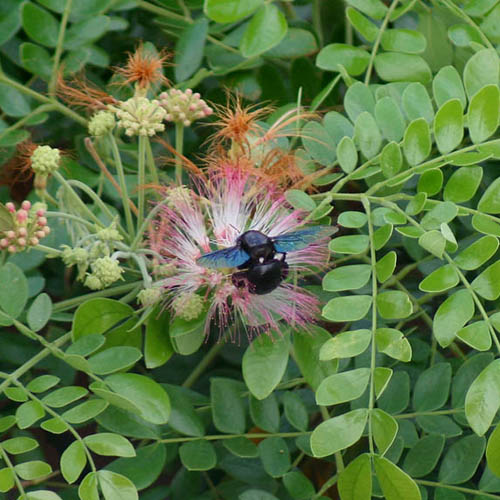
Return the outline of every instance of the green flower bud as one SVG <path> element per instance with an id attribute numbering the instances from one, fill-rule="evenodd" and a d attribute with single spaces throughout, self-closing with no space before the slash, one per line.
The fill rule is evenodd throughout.
<path id="1" fill-rule="evenodd" d="M 43 176 L 51 174 L 59 168 L 60 158 L 60 151 L 47 145 L 42 146 L 38 146 L 34 151 L 31 157 L 32 168 L 35 174 Z"/>
<path id="2" fill-rule="evenodd" d="M 74 249 L 68 246 L 64 246 L 62 255 L 62 259 L 64 263 L 67 267 L 74 265 L 83 265 L 87 264 L 89 258 L 89 254 L 87 250 L 83 248 L 76 248 Z"/>
<path id="3" fill-rule="evenodd" d="M 203 310 L 203 301 L 202 297 L 196 294 L 192 293 L 181 293 L 173 300 L 172 305 L 176 315 L 182 319 L 189 321 L 193 320 L 199 317 L 199 316 Z"/>
<path id="4" fill-rule="evenodd" d="M 88 275 L 85 281 L 84 285 L 93 290 L 100 290 L 104 288 L 105 288 L 102 283 L 97 277 L 92 275 Z"/>
<path id="5" fill-rule="evenodd" d="M 160 100 L 161 106 L 168 112 L 164 120 L 183 124 L 185 126 L 190 126 L 192 122 L 198 119 L 206 117 L 212 114 L 213 110 L 208 106 L 204 100 L 200 99 L 200 93 L 193 93 L 191 89 L 184 91 L 172 88 L 167 91 L 160 94 Z"/>
<path id="6" fill-rule="evenodd" d="M 112 226 L 110 227 L 99 230 L 96 234 L 97 238 L 102 241 L 104 242 L 121 241 L 123 238 L 119 232 L 115 227 Z"/>
<path id="7" fill-rule="evenodd" d="M 162 288 L 154 287 L 150 287 L 152 288 L 147 288 L 140 291 L 137 296 L 138 301 L 141 305 L 146 307 L 151 306 L 157 303 L 161 299 L 163 292 Z"/>
<path id="8" fill-rule="evenodd" d="M 112 131 L 116 124 L 115 117 L 113 113 L 109 111 L 101 110 L 94 114 L 91 118 L 88 125 L 88 130 L 90 135 L 99 137 L 107 134 Z"/>
<path id="9" fill-rule="evenodd" d="M 115 260 L 110 257 L 104 257 L 96 259 L 91 265 L 92 269 L 92 276 L 98 278 L 102 284 L 103 289 L 120 279 L 123 272 L 123 270 L 120 266 L 119 262 Z"/>
<path id="10" fill-rule="evenodd" d="M 143 96 L 137 95 L 124 102 L 121 102 L 118 107 L 112 106 L 109 107 L 115 112 L 118 119 L 118 126 L 125 129 L 126 135 L 131 136 L 137 135 L 140 136 L 152 136 L 159 132 L 163 131 L 165 127 L 163 123 L 166 113 L 157 100 L 150 100 Z"/>

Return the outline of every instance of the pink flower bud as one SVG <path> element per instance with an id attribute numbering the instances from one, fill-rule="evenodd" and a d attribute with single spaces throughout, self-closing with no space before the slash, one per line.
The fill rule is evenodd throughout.
<path id="1" fill-rule="evenodd" d="M 2 248 L 6 248 L 9 244 L 9 240 L 6 238 L 2 238 L 4 239 L 0 239 L 0 247 Z"/>
<path id="2" fill-rule="evenodd" d="M 185 94 L 189 96 L 191 96 L 193 93 L 192 89 L 189 88 L 185 90 Z"/>
<path id="3" fill-rule="evenodd" d="M 196 105 L 192 104 L 191 104 L 188 109 L 190 110 L 188 111 L 195 111 L 197 107 Z"/>
<path id="4" fill-rule="evenodd" d="M 172 107 L 172 111 L 177 112 L 181 111 L 180 110 L 180 107 L 176 105 Z"/>
<path id="5" fill-rule="evenodd" d="M 45 215 L 45 210 L 43 209 L 39 209 L 38 211 L 37 209 L 36 215 L 39 217 L 41 217 Z"/>
<path id="6" fill-rule="evenodd" d="M 204 111 L 205 116 L 209 116 L 213 113 L 213 109 L 209 108 L 206 108 Z"/>
<path id="7" fill-rule="evenodd" d="M 186 127 L 191 125 L 191 122 L 188 120 L 184 120 L 183 123 L 184 127 L 185 125 Z"/>
<path id="8" fill-rule="evenodd" d="M 42 230 L 35 232 L 35 236 L 40 239 L 44 238 L 45 236 L 45 232 Z"/>
<path id="9" fill-rule="evenodd" d="M 20 228 L 19 228 L 17 232 L 18 236 L 23 237 L 27 236 L 27 232 L 26 228 L 22 227 Z"/>
<path id="10" fill-rule="evenodd" d="M 193 96 L 195 99 L 199 99 L 200 98 L 200 94 L 198 93 L 194 93 Z"/>
<path id="11" fill-rule="evenodd" d="M 44 235 L 48 235 L 51 231 L 50 227 L 49 226 L 45 226 L 44 228 L 43 226 L 43 232 L 46 234 Z"/>
<path id="12" fill-rule="evenodd" d="M 20 247 L 24 247 L 26 244 L 26 239 L 24 238 L 18 238 L 17 243 Z"/>
<path id="13" fill-rule="evenodd" d="M 44 217 L 39 217 L 37 222 L 38 226 L 44 227 L 43 226 L 47 225 L 47 219 Z"/>
<path id="14" fill-rule="evenodd" d="M 16 251 L 16 247 L 14 245 L 10 245 L 8 248 L 8 252 L 11 253 L 15 253 Z"/>
<path id="15" fill-rule="evenodd" d="M 12 240 L 13 239 L 17 236 L 16 235 L 14 231 L 10 230 L 11 231 L 7 231 L 6 234 L 7 238 Z"/>
<path id="16" fill-rule="evenodd" d="M 27 200 L 26 200 L 24 201 L 23 201 L 21 206 L 22 208 L 23 209 L 27 211 L 31 208 L 31 202 Z"/>
<path id="17" fill-rule="evenodd" d="M 10 213 L 14 213 L 15 211 L 15 207 L 13 203 L 11 202 L 7 202 L 5 206 Z"/>
<path id="18" fill-rule="evenodd" d="M 21 209 L 17 211 L 17 213 L 16 217 L 18 222 L 21 223 L 25 222 L 26 221 L 28 217 L 28 213 L 26 210 L 22 209 Z"/>
<path id="19" fill-rule="evenodd" d="M 181 112 L 178 116 L 180 120 L 184 120 L 186 117 L 185 113 Z"/>
<path id="20" fill-rule="evenodd" d="M 35 237 L 32 237 L 30 240 L 31 245 L 35 246 L 38 245 L 39 241 L 39 239 Z"/>

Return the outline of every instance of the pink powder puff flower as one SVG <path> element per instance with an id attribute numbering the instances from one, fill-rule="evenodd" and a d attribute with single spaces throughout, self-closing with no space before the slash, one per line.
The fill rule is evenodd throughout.
<path id="1" fill-rule="evenodd" d="M 193 316 L 192 301 L 179 300 L 179 296 L 202 297 L 203 301 L 195 301 L 199 306 L 199 316 L 206 311 L 205 330 L 207 334 L 212 323 L 219 328 L 219 337 L 229 327 L 234 326 L 237 333 L 240 323 L 249 337 L 264 331 L 281 331 L 280 323 L 307 329 L 319 315 L 319 302 L 317 298 L 299 286 L 286 280 L 270 293 L 259 295 L 252 293 L 247 286 L 237 287 L 232 283 L 232 274 L 239 271 L 235 268 L 212 269 L 199 265 L 198 258 L 202 255 L 216 250 L 233 246 L 240 235 L 249 230 L 256 230 L 273 237 L 299 229 L 304 219 L 304 213 L 289 206 L 281 192 L 273 186 L 258 184 L 256 178 L 228 164 L 211 173 L 208 182 L 196 182 L 198 194 L 185 188 L 170 188 L 149 236 L 150 246 L 163 260 L 158 264 L 169 264 L 170 273 L 155 284 L 168 292 L 167 307 L 172 308 L 174 316 L 183 317 L 183 312 L 175 305 L 190 302 L 189 319 Z M 303 249 L 285 254 L 290 278 L 299 277 L 325 267 L 329 259 L 328 239 L 326 235 Z"/>

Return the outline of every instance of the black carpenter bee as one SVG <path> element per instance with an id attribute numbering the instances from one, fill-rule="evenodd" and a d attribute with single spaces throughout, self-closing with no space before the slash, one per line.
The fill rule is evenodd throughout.
<path id="1" fill-rule="evenodd" d="M 315 226 L 301 230 L 285 233 L 275 237 L 270 237 L 259 231 L 255 230 L 246 231 L 238 237 L 234 246 L 203 255 L 197 260 L 200 265 L 213 268 L 234 267 L 243 270 L 232 274 L 233 285 L 240 287 L 247 285 L 250 293 L 261 295 L 269 293 L 278 287 L 288 274 L 288 265 L 285 259 L 287 253 L 303 249 L 315 241 L 330 235 L 337 231 L 337 228 L 326 226 Z"/>

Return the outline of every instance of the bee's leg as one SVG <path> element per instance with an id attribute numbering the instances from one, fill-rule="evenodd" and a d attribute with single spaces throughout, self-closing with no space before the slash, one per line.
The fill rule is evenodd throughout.
<path id="1" fill-rule="evenodd" d="M 282 261 L 281 274 L 282 280 L 284 280 L 288 277 L 289 273 L 289 266 L 284 260 Z"/>
<path id="2" fill-rule="evenodd" d="M 247 274 L 246 270 L 241 272 L 237 272 L 232 274 L 231 278 L 233 285 L 237 288 L 243 288 L 246 286 L 247 282 Z"/>

